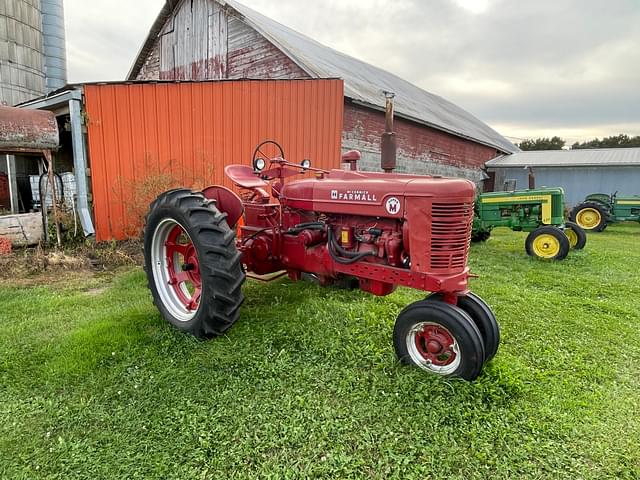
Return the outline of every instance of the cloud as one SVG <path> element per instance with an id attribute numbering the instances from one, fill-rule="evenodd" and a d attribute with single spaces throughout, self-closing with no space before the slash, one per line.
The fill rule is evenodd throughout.
<path id="1" fill-rule="evenodd" d="M 550 130 L 557 135 L 574 135 L 580 131 L 601 136 L 622 132 L 611 128 L 640 129 L 640 15 L 636 0 L 549 0 L 534 2 L 503 0 L 359 0 L 328 0 L 321 2 L 306 0 L 243 0 L 245 4 L 327 45 L 393 72 L 427 90 L 449 99 L 500 130 L 504 135 L 519 135 L 528 128 L 532 133 Z M 70 81 L 123 79 L 163 3 L 163 0 L 66 0 L 67 34 L 69 49 Z"/>

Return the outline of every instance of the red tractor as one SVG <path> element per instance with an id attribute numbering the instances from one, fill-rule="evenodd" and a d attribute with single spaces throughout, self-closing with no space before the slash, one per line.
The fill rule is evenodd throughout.
<path id="1" fill-rule="evenodd" d="M 399 285 L 434 293 L 406 307 L 398 316 L 393 333 L 394 347 L 400 360 L 439 375 L 476 379 L 485 363 L 495 355 L 499 342 L 499 327 L 490 306 L 467 289 L 470 272 L 467 265 L 474 212 L 475 185 L 462 179 L 356 171 L 359 152 L 347 152 L 342 161 L 351 164 L 351 171 L 313 169 L 307 159 L 298 165 L 287 161 L 281 147 L 271 140 L 257 146 L 251 166 L 230 165 L 225 168 L 226 176 L 241 190 L 241 197 L 223 186 L 212 186 L 198 193 L 182 188 L 162 193 L 150 206 L 144 233 L 145 263 L 149 286 L 155 303 L 164 318 L 179 329 L 207 339 L 222 334 L 238 320 L 243 297 L 242 286 L 247 275 L 271 279 L 284 275 L 295 281 L 311 278 L 321 285 L 351 286 L 381 296 L 391 294 Z M 392 108 L 388 104 L 387 131 L 383 136 L 382 168 L 389 173 L 395 166 L 395 148 L 392 130 Z M 312 171 L 316 177 L 293 180 L 285 183 L 285 179 Z M 276 147 L 279 153 L 271 158 L 261 152 L 266 146 Z"/>

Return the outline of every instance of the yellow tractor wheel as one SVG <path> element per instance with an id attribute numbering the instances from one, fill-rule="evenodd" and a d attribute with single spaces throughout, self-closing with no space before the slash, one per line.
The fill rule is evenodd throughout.
<path id="1" fill-rule="evenodd" d="M 572 222 L 566 222 L 564 230 L 565 235 L 569 241 L 570 248 L 578 250 L 584 248 L 586 244 L 587 239 L 586 232 L 578 225 Z"/>
<path id="2" fill-rule="evenodd" d="M 547 260 L 561 260 L 566 257 L 570 249 L 570 245 L 569 240 L 563 231 L 556 227 L 550 226 L 544 226 L 538 228 L 530 233 L 527 238 L 525 243 L 525 247 L 528 255 Z"/>
<path id="3" fill-rule="evenodd" d="M 573 209 L 569 217 L 571 221 L 575 222 L 580 227 L 585 230 L 599 232 L 605 229 L 607 225 L 607 211 L 601 204 L 594 202 L 584 202 Z"/>

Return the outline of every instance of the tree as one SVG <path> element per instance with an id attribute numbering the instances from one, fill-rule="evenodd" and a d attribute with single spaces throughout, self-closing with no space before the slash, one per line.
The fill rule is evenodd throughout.
<path id="1" fill-rule="evenodd" d="M 617 148 L 640 147 L 640 136 L 630 137 L 625 134 L 620 134 L 615 136 L 605 137 L 601 140 L 597 138 L 593 140 L 581 143 L 577 142 L 572 145 L 572 149 L 584 149 L 607 148 Z"/>
<path id="2" fill-rule="evenodd" d="M 525 139 L 517 146 L 522 150 L 528 151 L 533 150 L 560 150 L 564 147 L 566 142 L 558 136 L 553 136 L 555 137 L 549 138 Z"/>

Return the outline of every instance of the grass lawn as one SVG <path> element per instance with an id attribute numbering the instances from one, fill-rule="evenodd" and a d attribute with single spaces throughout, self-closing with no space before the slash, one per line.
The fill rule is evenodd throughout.
<path id="1" fill-rule="evenodd" d="M 493 307 L 501 324 L 503 340 L 498 354 L 475 383 L 438 378 L 396 363 L 391 340 L 392 327 L 399 309 L 425 295 L 405 288 L 385 298 L 279 280 L 271 284 L 248 282 L 242 319 L 226 336 L 205 343 L 182 334 L 163 322 L 151 303 L 141 268 L 81 281 L 76 277 L 47 286 L 0 287 L 0 478 L 341 478 L 640 478 L 640 226 L 614 225 L 601 234 L 590 234 L 586 250 L 572 253 L 564 262 L 548 263 L 526 257 L 523 234 L 498 229 L 487 243 L 473 246 L 471 265 L 480 278 L 471 287 Z"/>

